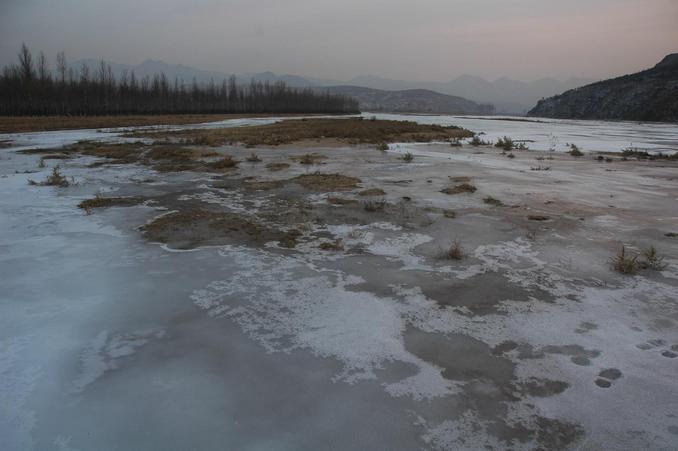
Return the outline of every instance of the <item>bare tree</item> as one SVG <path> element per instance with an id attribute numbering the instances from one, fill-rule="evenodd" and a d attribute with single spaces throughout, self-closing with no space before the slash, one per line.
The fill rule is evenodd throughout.
<path id="1" fill-rule="evenodd" d="M 24 81 L 32 81 L 35 77 L 35 71 L 32 59 L 32 55 L 29 49 L 23 42 L 21 48 L 18 54 L 19 62 L 19 67 L 21 76 Z"/>

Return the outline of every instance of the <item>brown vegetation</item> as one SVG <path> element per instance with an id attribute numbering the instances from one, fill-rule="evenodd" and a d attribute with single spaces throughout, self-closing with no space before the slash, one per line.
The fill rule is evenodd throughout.
<path id="1" fill-rule="evenodd" d="M 37 186 L 46 186 L 67 187 L 74 183 L 74 180 L 69 181 L 66 177 L 61 174 L 59 166 L 53 168 L 52 172 L 45 180 L 41 182 L 37 182 L 29 179 L 28 182 L 30 185 Z"/>
<path id="2" fill-rule="evenodd" d="M 361 181 L 360 179 L 335 173 L 323 173 L 318 172 L 311 174 L 306 174 L 295 177 L 291 180 L 312 191 L 323 192 L 350 190 L 356 188 Z"/>
<path id="3" fill-rule="evenodd" d="M 93 198 L 82 201 L 78 204 L 78 208 L 84 209 L 85 211 L 89 212 L 93 209 L 98 208 L 106 208 L 116 206 L 130 206 L 137 205 L 143 202 L 145 200 L 140 197 L 105 197 L 98 195 Z"/>
<path id="4" fill-rule="evenodd" d="M 278 241 L 283 247 L 295 247 L 297 237 L 301 234 L 297 231 L 288 231 L 276 230 L 254 222 L 237 214 L 224 212 L 216 212 L 200 209 L 187 211 L 175 212 L 161 216 L 140 228 L 146 237 L 151 241 L 171 244 L 186 248 L 207 244 L 224 242 L 225 239 L 241 240 L 247 243 L 260 245 L 272 241 Z"/>
<path id="5" fill-rule="evenodd" d="M 278 162 L 274 163 L 270 163 L 265 166 L 269 171 L 274 172 L 280 171 L 286 169 L 290 167 L 290 164 L 281 162 Z"/>
<path id="6" fill-rule="evenodd" d="M 343 241 L 340 239 L 338 239 L 334 241 L 325 241 L 320 243 L 318 247 L 323 250 L 334 251 L 343 251 L 344 249 Z"/>
<path id="7" fill-rule="evenodd" d="M 441 259 L 456 260 L 462 260 L 465 255 L 463 248 L 459 240 L 455 240 L 450 246 L 449 248 L 441 251 L 439 256 Z"/>
<path id="8" fill-rule="evenodd" d="M 320 164 L 321 161 L 328 158 L 326 156 L 321 154 L 315 153 L 303 154 L 305 155 L 291 157 L 291 159 L 303 165 L 313 165 Z"/>
<path id="9" fill-rule="evenodd" d="M 440 192 L 449 195 L 457 194 L 466 193 L 473 193 L 478 189 L 474 185 L 467 183 L 463 183 L 452 187 L 445 188 Z"/>
<path id="10" fill-rule="evenodd" d="M 386 194 L 387 193 L 383 190 L 379 188 L 371 188 L 366 190 L 365 190 L 358 193 L 358 195 L 366 197 L 369 196 L 382 196 Z"/>
<path id="11" fill-rule="evenodd" d="M 267 125 L 212 129 L 198 129 L 175 131 L 140 131 L 129 135 L 134 137 L 175 138 L 188 140 L 195 139 L 214 145 L 233 144 L 240 143 L 250 146 L 266 145 L 274 146 L 304 141 L 338 140 L 350 144 L 378 144 L 392 142 L 418 142 L 445 141 L 455 138 L 471 137 L 473 134 L 467 130 L 456 127 L 445 127 L 437 125 L 424 125 L 409 121 L 397 121 L 383 120 L 365 121 L 360 118 L 334 119 L 312 119 L 289 120 Z"/>
<path id="12" fill-rule="evenodd" d="M 90 129 L 143 126 L 162 125 L 184 125 L 218 121 L 248 117 L 263 117 L 272 115 L 252 114 L 167 114 L 163 115 L 140 115 L 118 116 L 0 116 L 0 133 L 15 133 L 75 129 Z"/>
<path id="13" fill-rule="evenodd" d="M 483 199 L 484 204 L 485 203 L 494 206 L 502 206 L 504 205 L 503 202 L 491 196 L 488 196 Z"/>
<path id="14" fill-rule="evenodd" d="M 345 205 L 354 204 L 358 202 L 357 200 L 331 196 L 327 198 L 327 202 L 333 205 Z"/>

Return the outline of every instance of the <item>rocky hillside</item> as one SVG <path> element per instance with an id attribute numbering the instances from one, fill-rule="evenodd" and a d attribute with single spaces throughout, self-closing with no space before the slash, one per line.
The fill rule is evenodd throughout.
<path id="1" fill-rule="evenodd" d="M 673 54 L 666 57 L 653 68 L 637 73 L 599 82 L 568 91 L 560 95 L 540 101 L 527 115 L 534 116 L 561 118 L 627 120 L 672 122 L 678 120 L 678 54 Z"/>
<path id="2" fill-rule="evenodd" d="M 335 86 L 321 89 L 326 90 L 333 94 L 342 94 L 358 99 L 361 111 L 415 113 L 446 114 L 490 114 L 494 112 L 494 106 L 480 104 L 460 97 L 443 94 L 434 91 L 422 89 L 416 89 L 392 91 L 353 86 Z"/>

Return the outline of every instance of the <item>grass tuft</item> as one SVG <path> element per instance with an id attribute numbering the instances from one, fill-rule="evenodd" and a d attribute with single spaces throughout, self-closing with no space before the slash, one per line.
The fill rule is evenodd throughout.
<path id="1" fill-rule="evenodd" d="M 454 240 L 450 247 L 441 251 L 439 256 L 441 259 L 452 260 L 462 260 L 465 256 L 465 252 L 459 240 Z"/>
<path id="2" fill-rule="evenodd" d="M 28 183 L 33 186 L 46 186 L 67 187 L 74 184 L 73 178 L 69 181 L 66 177 L 61 174 L 59 166 L 57 164 L 53 169 L 51 174 L 42 182 L 36 182 L 33 180 L 28 179 Z"/>
<path id="3" fill-rule="evenodd" d="M 627 253 L 625 246 L 622 246 L 617 255 L 612 258 L 612 265 L 614 269 L 618 272 L 622 274 L 632 274 L 636 272 L 639 268 L 638 257 L 637 255 L 631 256 Z"/>
<path id="4" fill-rule="evenodd" d="M 570 150 L 568 153 L 572 156 L 576 157 L 580 157 L 584 155 L 583 152 L 580 151 L 579 147 L 575 144 L 570 144 Z"/>
<path id="5" fill-rule="evenodd" d="M 504 205 L 503 202 L 491 196 L 488 196 L 483 199 L 484 204 L 485 203 L 494 206 L 502 206 Z"/>
<path id="6" fill-rule="evenodd" d="M 457 185 L 453 187 L 449 187 L 441 190 L 441 194 L 442 193 L 450 195 L 464 193 L 474 193 L 477 189 L 475 186 L 469 183 L 463 183 Z"/>
<path id="7" fill-rule="evenodd" d="M 499 140 L 495 143 L 495 147 L 501 148 L 505 151 L 510 151 L 514 149 L 515 145 L 514 141 L 510 138 L 506 136 L 502 137 L 504 138 L 499 138 Z"/>
<path id="8" fill-rule="evenodd" d="M 644 259 L 640 264 L 641 268 L 645 269 L 658 270 L 660 271 L 666 268 L 667 265 L 664 262 L 664 257 L 660 256 L 657 251 L 654 245 L 650 246 L 650 247 L 643 251 L 643 255 Z"/>
<path id="9" fill-rule="evenodd" d="M 378 199 L 380 200 L 368 200 L 364 202 L 363 203 L 363 207 L 365 211 L 369 212 L 373 212 L 382 211 L 386 205 L 386 200 L 382 199 Z"/>

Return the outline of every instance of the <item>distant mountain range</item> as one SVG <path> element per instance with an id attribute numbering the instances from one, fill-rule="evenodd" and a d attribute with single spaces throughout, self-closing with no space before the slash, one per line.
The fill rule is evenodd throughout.
<path id="1" fill-rule="evenodd" d="M 348 84 L 378 89 L 395 90 L 421 88 L 451 95 L 459 96 L 476 102 L 494 104 L 497 113 L 523 115 L 542 98 L 552 96 L 573 88 L 590 83 L 593 80 L 581 79 L 571 79 L 565 82 L 548 78 L 527 82 L 518 81 L 503 77 L 493 81 L 488 81 L 481 77 L 464 75 L 448 82 L 416 82 L 386 79 L 373 76 L 363 76 L 352 79 Z"/>
<path id="2" fill-rule="evenodd" d="M 355 86 L 333 86 L 314 88 L 320 90 L 327 90 L 334 94 L 341 94 L 357 99 L 362 111 L 376 112 L 380 111 L 406 113 L 451 114 L 473 114 L 477 115 L 492 114 L 495 106 L 489 105 L 482 105 L 464 98 L 440 93 L 434 91 L 423 89 L 395 90 L 384 90 Z"/>
<path id="3" fill-rule="evenodd" d="M 388 79 L 375 76 L 359 76 L 347 81 L 322 79 L 285 74 L 281 75 L 269 72 L 236 74 L 239 83 L 246 83 L 251 80 L 275 82 L 282 81 L 292 87 L 331 87 L 344 89 L 348 86 L 370 88 L 382 91 L 406 91 L 421 90 L 419 94 L 425 94 L 427 99 L 423 99 L 420 103 L 434 110 L 445 105 L 452 106 L 455 101 L 434 96 L 430 91 L 472 101 L 476 106 L 468 105 L 472 111 L 476 109 L 482 104 L 494 104 L 496 113 L 523 115 L 540 100 L 592 82 L 586 79 L 572 79 L 564 81 L 547 78 L 530 82 L 517 81 L 504 77 L 494 81 L 489 81 L 477 76 L 463 75 L 448 82 L 420 82 Z M 125 71 L 134 71 L 137 78 L 162 72 L 171 80 L 175 78 L 183 79 L 185 83 L 190 83 L 194 78 L 199 83 L 206 83 L 212 80 L 219 82 L 231 75 L 223 72 L 199 70 L 188 66 L 167 64 L 161 61 L 147 60 L 137 65 L 129 65 L 114 63 L 109 63 L 115 75 L 119 76 Z M 88 59 L 73 62 L 70 66 L 76 69 L 85 64 L 94 72 L 98 67 L 100 60 Z M 377 102 L 385 111 L 396 97 L 402 97 L 396 104 L 405 105 L 403 98 L 411 97 L 415 92 L 408 92 L 391 98 L 387 103 Z M 368 94 L 354 89 L 355 93 L 360 95 L 365 104 L 371 104 L 369 99 L 384 98 L 383 93 Z M 414 99 L 407 104 L 415 105 Z"/>
<path id="4" fill-rule="evenodd" d="M 540 101 L 535 108 L 529 111 L 529 115 L 536 116 L 561 118 L 626 120 L 678 122 L 678 53 L 666 56 L 662 61 L 652 68 L 641 72 L 595 83 Z"/>

